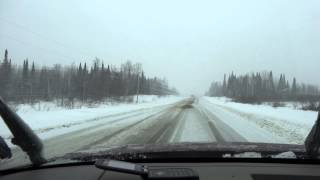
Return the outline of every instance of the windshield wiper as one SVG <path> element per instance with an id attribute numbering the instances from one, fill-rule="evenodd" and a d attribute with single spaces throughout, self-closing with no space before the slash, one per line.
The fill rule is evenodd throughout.
<path id="1" fill-rule="evenodd" d="M 3 138 L 0 136 L 0 159 L 9 158 L 13 157 L 12 156 L 11 150 L 10 149 Z"/>
<path id="2" fill-rule="evenodd" d="M 319 156 L 320 144 L 320 112 L 318 112 L 318 117 L 311 131 L 307 137 L 305 141 L 305 146 L 307 154 L 312 158 L 317 158 Z"/>
<path id="3" fill-rule="evenodd" d="M 43 145 L 40 139 L 23 120 L 5 104 L 1 97 L 0 98 L 0 115 L 10 130 L 13 135 L 12 143 L 18 146 L 25 152 L 26 152 L 30 159 L 33 164 L 33 165 L 38 166 L 42 164 L 46 163 L 46 161 L 43 157 L 42 152 L 43 149 Z"/>

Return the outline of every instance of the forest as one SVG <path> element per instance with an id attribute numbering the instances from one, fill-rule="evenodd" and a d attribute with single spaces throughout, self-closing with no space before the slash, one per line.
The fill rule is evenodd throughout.
<path id="1" fill-rule="evenodd" d="M 72 106 L 75 100 L 85 103 L 103 101 L 107 98 L 119 101 L 129 100 L 126 97 L 139 94 L 150 95 L 163 95 L 178 94 L 174 88 L 169 88 L 168 82 L 164 79 L 153 77 L 151 78 L 146 76 L 142 68 L 142 64 L 128 61 L 119 67 L 109 64 L 105 64 L 97 58 L 93 60 L 93 64 L 84 63 L 80 63 L 76 65 L 64 66 L 56 64 L 51 67 L 38 67 L 36 63 L 25 59 L 22 65 L 14 64 L 8 54 L 8 50 L 5 50 L 4 58 L 0 63 L 0 95 L 4 100 L 17 103 L 33 103 L 37 101 L 47 101 L 58 100 L 63 107 L 65 105 Z"/>
<path id="2" fill-rule="evenodd" d="M 232 72 L 227 77 L 226 73 L 222 82 L 213 82 L 210 87 L 207 93 L 208 96 L 225 96 L 233 99 L 236 101 L 247 103 L 257 103 L 269 101 L 273 102 L 280 101 L 289 101 L 310 102 L 314 103 L 320 101 L 320 94 L 318 86 L 302 83 L 298 83 L 297 79 L 293 78 L 290 80 L 286 78 L 285 74 L 280 74 L 280 77 L 274 77 L 272 70 L 268 72 L 264 71 L 266 72 L 250 73 L 243 75 L 237 75 Z"/>

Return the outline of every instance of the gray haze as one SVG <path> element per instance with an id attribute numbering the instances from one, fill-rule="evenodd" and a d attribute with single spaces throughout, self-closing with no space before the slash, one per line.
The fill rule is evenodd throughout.
<path id="1" fill-rule="evenodd" d="M 39 65 L 51 65 L 56 63 L 69 64 L 82 61 L 90 61 L 97 56 L 106 63 L 119 64 L 127 60 L 143 63 L 143 67 L 149 76 L 166 77 L 171 85 L 176 87 L 180 92 L 188 94 L 192 93 L 201 94 L 205 92 L 213 80 L 221 80 L 224 74 L 232 71 L 239 73 L 268 70 L 273 70 L 275 74 L 284 73 L 291 77 L 296 76 L 299 81 L 320 85 L 319 73 L 320 63 L 320 0 L 230 0 L 218 1 L 210 0 L 204 1 L 196 0 L 192 1 L 182 0 L 144 0 L 110 1 L 104 0 L 98 1 L 88 0 L 84 1 L 78 0 L 0 0 L 0 55 L 3 56 L 4 49 L 8 48 L 10 56 L 14 62 L 20 63 L 26 58 L 33 60 Z"/>

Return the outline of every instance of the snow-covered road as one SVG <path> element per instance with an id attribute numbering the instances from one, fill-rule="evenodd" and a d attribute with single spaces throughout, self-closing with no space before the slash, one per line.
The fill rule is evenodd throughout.
<path id="1" fill-rule="evenodd" d="M 293 123 L 283 126 L 278 118 L 263 118 L 258 115 L 249 114 L 238 109 L 230 107 L 207 98 L 182 98 L 178 101 L 174 101 L 168 104 L 160 105 L 148 108 L 138 109 L 122 113 L 94 118 L 85 121 L 75 122 L 59 128 L 59 125 L 54 129 L 50 129 L 43 135 L 51 138 L 43 138 L 44 148 L 44 157 L 49 158 L 65 155 L 64 154 L 80 150 L 123 145 L 128 144 L 165 143 L 190 142 L 245 142 L 302 144 L 304 139 L 312 125 L 306 127 L 304 131 L 299 130 L 295 131 L 289 128 L 299 125 Z M 28 163 L 28 159 L 24 153 L 18 148 L 13 148 L 13 159 L 1 161 L 0 165 L 13 166 L 17 164 Z M 50 137 L 50 132 L 56 135 Z M 41 135 L 41 131 L 36 133 Z"/>

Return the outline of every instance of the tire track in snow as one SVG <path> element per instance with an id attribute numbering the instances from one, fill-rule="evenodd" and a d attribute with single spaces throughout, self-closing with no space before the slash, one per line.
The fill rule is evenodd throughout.
<path id="1" fill-rule="evenodd" d="M 170 142 L 171 137 L 173 136 L 174 132 L 177 127 L 179 123 L 180 119 L 179 117 L 180 117 L 182 112 L 181 110 L 176 108 L 174 113 L 173 111 L 172 114 L 170 118 L 168 118 L 166 124 L 161 128 L 158 131 L 148 142 L 149 143 L 166 143 Z"/>
<path id="2" fill-rule="evenodd" d="M 173 133 L 173 135 L 170 140 L 170 142 L 218 142 L 222 141 L 222 137 L 217 134 L 219 132 L 213 132 L 208 123 L 208 119 L 196 108 L 196 104 L 188 104 L 190 105 L 184 107 L 183 110 L 182 115 L 180 116 L 178 125 L 176 127 L 175 133 Z"/>
<path id="3" fill-rule="evenodd" d="M 153 118 L 158 115 L 158 113 L 163 113 L 163 111 L 157 113 L 155 114 L 153 114 L 134 123 L 119 129 L 119 130 L 116 131 L 111 134 L 108 135 L 101 138 L 101 139 L 94 141 L 91 143 L 83 147 L 83 149 L 85 149 L 89 148 L 94 145 L 102 143 L 123 132 L 127 131 L 132 128 L 136 126 L 138 126 L 145 121 L 151 118 Z"/>
<path id="4" fill-rule="evenodd" d="M 168 142 L 168 138 L 169 139 L 177 123 L 177 118 L 181 111 L 179 107 L 184 104 L 189 102 L 182 101 L 181 104 L 174 106 L 163 111 L 156 116 L 150 117 L 138 124 L 130 127 L 125 130 L 107 137 L 102 141 L 102 143 L 92 147 L 92 148 L 96 148 L 100 146 L 108 147 L 109 146 L 116 146 L 128 144 L 140 144 L 161 143 Z"/>
<path id="5" fill-rule="evenodd" d="M 186 116 L 186 112 L 184 111 L 182 112 L 181 113 L 180 118 L 175 130 L 169 141 L 172 142 L 179 142 L 180 138 L 181 139 L 184 126 L 185 126 L 186 121 L 185 116 Z"/>
<path id="6" fill-rule="evenodd" d="M 198 110 L 205 116 L 208 121 L 208 124 L 211 129 L 215 135 L 219 142 L 247 142 L 247 141 L 243 136 L 238 133 L 231 127 L 225 123 L 214 114 L 204 107 L 199 105 L 198 107 L 197 105 Z"/>

